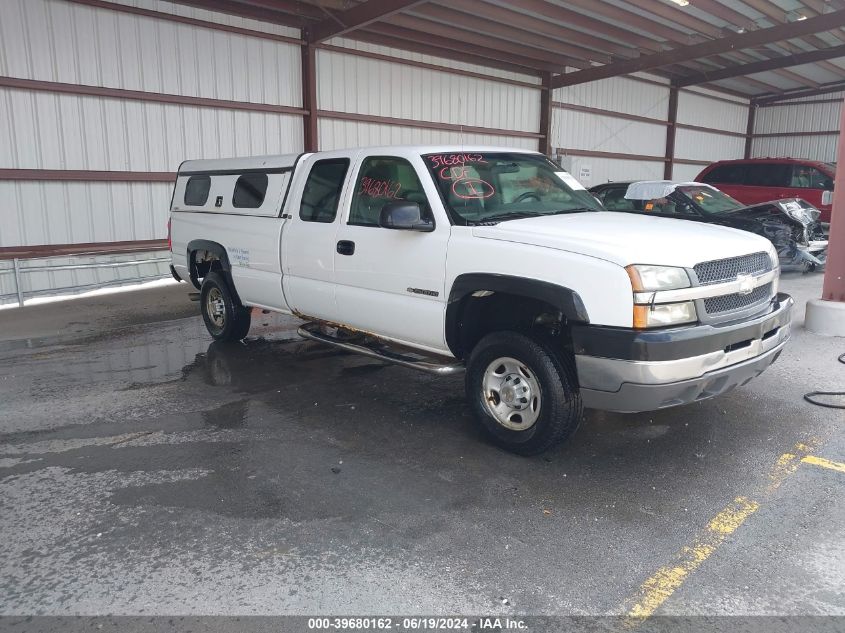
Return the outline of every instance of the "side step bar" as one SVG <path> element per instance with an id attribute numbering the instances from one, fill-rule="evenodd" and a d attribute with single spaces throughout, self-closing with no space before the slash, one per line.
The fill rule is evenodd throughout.
<path id="1" fill-rule="evenodd" d="M 370 337 L 371 342 L 354 342 L 345 341 L 325 332 L 323 324 L 316 322 L 309 322 L 302 325 L 298 330 L 298 334 L 304 338 L 331 345 L 345 350 L 435 375 L 443 376 L 456 374 L 465 371 L 464 365 L 458 362 L 450 363 L 441 363 L 413 352 L 407 353 L 402 353 L 389 349 L 386 344 Z"/>

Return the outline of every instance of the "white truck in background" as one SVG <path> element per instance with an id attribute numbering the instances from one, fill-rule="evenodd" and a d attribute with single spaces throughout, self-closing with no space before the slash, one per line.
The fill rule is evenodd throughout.
<path id="1" fill-rule="evenodd" d="M 172 275 L 201 289 L 200 305 L 205 324 L 215 340 L 240 340 L 249 333 L 251 307 L 292 314 L 305 320 L 301 336 L 436 374 L 466 373 L 467 395 L 474 413 L 495 443 L 520 454 L 536 454 L 571 436 L 582 418 L 582 407 L 628 412 L 659 409 L 719 395 L 757 376 L 777 358 L 790 336 L 791 297 L 778 293 L 778 257 L 769 240 L 736 229 L 609 212 L 570 175 L 539 153 L 505 148 L 401 146 L 223 160 L 188 160 L 180 166 L 171 204 Z"/>

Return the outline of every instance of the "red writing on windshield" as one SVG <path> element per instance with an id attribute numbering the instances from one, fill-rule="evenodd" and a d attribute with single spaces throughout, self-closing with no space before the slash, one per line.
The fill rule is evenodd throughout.
<path id="1" fill-rule="evenodd" d="M 467 163 L 487 163 L 482 154 L 446 154 L 430 156 L 429 158 L 432 162 L 432 167 L 437 168 L 437 167 L 446 166 L 463 165 Z"/>
<path id="2" fill-rule="evenodd" d="M 357 195 L 364 195 L 376 198 L 384 198 L 397 199 L 402 185 L 398 181 L 374 179 L 369 177 L 364 177 L 361 181 L 361 188 Z"/>
<path id="3" fill-rule="evenodd" d="M 464 179 L 456 180 L 452 185 L 452 192 L 458 197 L 464 199 L 481 199 L 491 197 L 495 192 L 494 187 L 486 181 L 479 179 Z"/>
<path id="4" fill-rule="evenodd" d="M 468 171 L 466 167 L 462 166 L 455 167 L 442 167 L 438 173 L 440 178 L 444 180 L 460 180 L 468 177 Z"/>

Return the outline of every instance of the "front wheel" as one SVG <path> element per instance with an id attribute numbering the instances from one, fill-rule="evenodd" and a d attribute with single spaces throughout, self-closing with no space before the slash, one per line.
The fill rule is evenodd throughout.
<path id="1" fill-rule="evenodd" d="M 466 388 L 473 412 L 493 442 L 510 451 L 524 455 L 538 454 L 567 439 L 574 433 L 581 419 L 583 410 L 572 357 L 554 349 L 542 336 L 509 331 L 489 333 L 474 348 L 467 363 Z"/>
<path id="2" fill-rule="evenodd" d="M 237 341 L 242 339 L 247 335 L 251 323 L 250 310 L 236 301 L 223 275 L 217 272 L 212 272 L 204 278 L 201 288 L 200 301 L 202 315 L 207 329 L 213 338 L 220 341 Z"/>

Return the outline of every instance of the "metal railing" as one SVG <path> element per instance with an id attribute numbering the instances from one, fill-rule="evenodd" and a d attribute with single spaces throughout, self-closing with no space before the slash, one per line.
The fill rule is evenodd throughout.
<path id="1" fill-rule="evenodd" d="M 159 272 L 158 274 L 100 281 L 88 284 L 77 284 L 37 289 L 25 289 L 24 276 L 31 273 L 50 273 L 64 271 L 106 269 L 169 263 L 170 257 L 161 257 L 154 253 L 150 253 L 151 257 L 140 259 L 136 258 L 126 261 L 59 264 L 48 263 L 32 266 L 22 264 L 36 260 L 31 259 L 23 260 L 17 257 L 7 261 L 11 261 L 12 266 L 0 270 L 0 281 L 6 275 L 11 275 L 14 283 L 14 292 L 10 293 L 0 294 L 0 305 L 7 304 L 9 298 L 16 298 L 18 306 L 22 307 L 27 298 L 44 296 L 74 294 L 102 288 L 133 284 L 162 279 L 170 275 L 166 272 Z"/>

